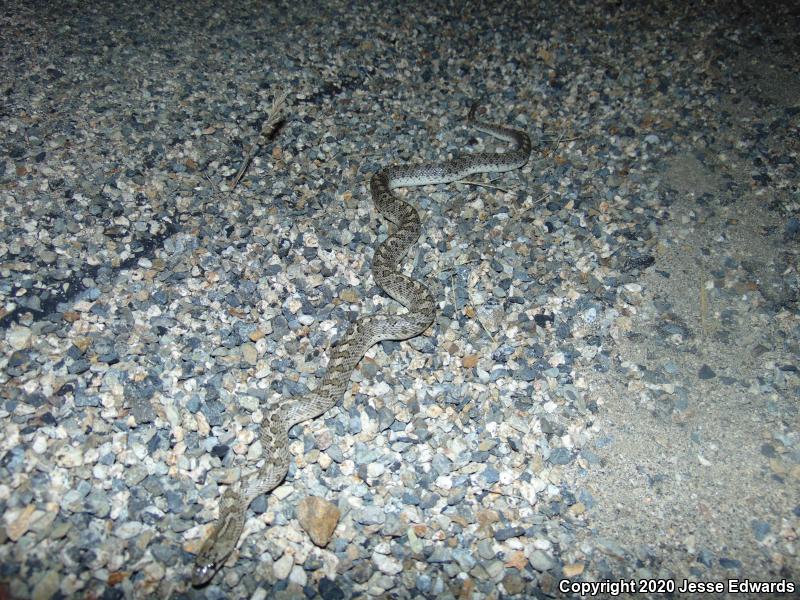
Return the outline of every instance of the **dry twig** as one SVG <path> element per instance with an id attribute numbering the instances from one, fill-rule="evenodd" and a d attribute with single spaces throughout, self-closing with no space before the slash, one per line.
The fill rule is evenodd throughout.
<path id="1" fill-rule="evenodd" d="M 242 165 L 233 180 L 229 189 L 232 190 L 236 187 L 246 171 L 252 160 L 260 149 L 266 142 L 280 120 L 280 114 L 287 97 L 286 92 L 281 92 L 275 96 L 257 139 L 253 144 L 246 155 Z"/>

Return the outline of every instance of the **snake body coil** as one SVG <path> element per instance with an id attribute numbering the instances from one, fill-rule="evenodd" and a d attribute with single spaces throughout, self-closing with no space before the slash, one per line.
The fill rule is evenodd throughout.
<path id="1" fill-rule="evenodd" d="M 524 132 L 475 120 L 475 105 L 469 113 L 468 120 L 475 128 L 502 140 L 515 143 L 515 149 L 505 153 L 476 153 L 448 161 L 416 165 L 390 166 L 381 170 L 372 177 L 370 185 L 372 199 L 378 212 L 393 224 L 393 233 L 376 249 L 372 269 L 376 282 L 387 294 L 407 308 L 407 313 L 400 315 L 377 314 L 362 317 L 353 323 L 340 344 L 333 349 L 326 375 L 318 388 L 303 399 L 283 399 L 277 403 L 262 425 L 260 439 L 264 455 L 264 464 L 260 469 L 227 488 L 220 501 L 219 518 L 214 530 L 204 543 L 196 559 L 191 582 L 197 587 L 208 582 L 235 548 L 244 526 L 246 510 L 256 496 L 271 491 L 284 479 L 289 467 L 288 431 L 295 424 L 320 416 L 336 404 L 343 395 L 352 372 L 367 350 L 379 341 L 410 339 L 420 334 L 433 322 L 435 315 L 435 302 L 426 284 L 400 273 L 400 262 L 421 233 L 420 217 L 415 208 L 392 193 L 392 188 L 454 182 L 474 173 L 511 171 L 525 165 L 531 150 L 530 138 Z"/>

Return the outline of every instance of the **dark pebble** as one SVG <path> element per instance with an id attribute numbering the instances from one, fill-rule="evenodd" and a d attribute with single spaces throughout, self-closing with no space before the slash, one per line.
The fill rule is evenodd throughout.
<path id="1" fill-rule="evenodd" d="M 713 563 L 713 555 L 708 549 L 702 549 L 698 554 L 696 560 L 707 567 L 711 567 Z"/>
<path id="2" fill-rule="evenodd" d="M 100 407 L 100 401 L 97 396 L 85 393 L 85 391 L 81 390 L 76 390 L 74 396 L 74 402 L 76 407 Z"/>
<path id="3" fill-rule="evenodd" d="M 761 445 L 760 450 L 761 454 L 769 458 L 772 458 L 776 456 L 776 452 L 774 447 L 770 443 L 765 443 Z"/>
<path id="4" fill-rule="evenodd" d="M 751 520 L 751 528 L 753 531 L 755 538 L 759 541 L 763 540 L 770 531 L 770 527 L 769 523 L 763 521 L 755 520 Z"/>
<path id="5" fill-rule="evenodd" d="M 256 514 L 264 514 L 267 510 L 267 494 L 261 494 L 254 499 L 249 508 Z"/>
<path id="6" fill-rule="evenodd" d="M 487 466 L 481 473 L 481 478 L 488 484 L 495 483 L 499 481 L 499 473 L 495 468 L 491 466 Z"/>
<path id="7" fill-rule="evenodd" d="M 497 530 L 494 535 L 495 540 L 502 542 L 511 538 L 523 536 L 525 533 L 525 529 L 522 527 L 511 527 Z"/>
<path id="8" fill-rule="evenodd" d="M 716 377 L 716 374 L 708 365 L 704 364 L 700 369 L 698 373 L 698 377 L 702 380 L 707 380 Z"/>
<path id="9" fill-rule="evenodd" d="M 737 570 L 741 568 L 741 563 L 739 560 L 727 558 L 724 557 L 719 559 L 719 563 L 723 568 L 730 569 L 737 569 Z"/>
<path id="10" fill-rule="evenodd" d="M 569 449 L 561 447 L 553 449 L 550 455 L 549 460 L 550 464 L 560 465 L 564 465 L 570 463 L 572 459 L 572 453 Z"/>
<path id="11" fill-rule="evenodd" d="M 75 360 L 67 369 L 70 374 L 80 374 L 86 372 L 90 367 L 90 363 L 84 359 Z"/>
<path id="12" fill-rule="evenodd" d="M 406 491 L 402 497 L 402 502 L 405 504 L 415 506 L 419 505 L 421 501 L 417 495 L 412 492 Z"/>
<path id="13" fill-rule="evenodd" d="M 428 493 L 425 497 L 419 504 L 420 508 L 427 509 L 431 508 L 436 505 L 436 504 L 440 498 L 438 494 L 434 493 Z"/>
<path id="14" fill-rule="evenodd" d="M 215 456 L 221 459 L 225 457 L 229 450 L 229 446 L 222 444 L 217 444 L 212 448 L 211 453 Z"/>
<path id="15" fill-rule="evenodd" d="M 319 592 L 323 600 L 342 600 L 345 596 L 341 588 L 333 581 L 323 576 L 319 583 Z"/>
<path id="16" fill-rule="evenodd" d="M 448 497 L 447 502 L 448 506 L 453 506 L 461 503 L 466 495 L 466 488 L 462 488 L 462 489 Z"/>

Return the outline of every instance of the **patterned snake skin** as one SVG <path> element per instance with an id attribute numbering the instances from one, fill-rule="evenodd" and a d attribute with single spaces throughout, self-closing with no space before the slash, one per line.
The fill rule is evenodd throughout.
<path id="1" fill-rule="evenodd" d="M 415 208 L 392 193 L 392 188 L 454 182 L 475 173 L 508 171 L 520 168 L 528 159 L 531 149 L 530 139 L 524 132 L 479 121 L 475 117 L 477 107 L 473 105 L 468 117 L 469 123 L 477 129 L 505 141 L 515 143 L 515 149 L 505 153 L 476 153 L 449 161 L 425 164 L 386 167 L 372 177 L 370 185 L 372 199 L 379 213 L 394 225 L 394 230 L 375 252 L 372 270 L 376 282 L 387 294 L 407 308 L 407 313 L 400 315 L 375 314 L 359 318 L 350 328 L 339 345 L 333 349 L 326 375 L 318 389 L 302 399 L 283 399 L 275 405 L 262 426 L 260 439 L 264 454 L 264 463 L 260 469 L 227 488 L 220 502 L 218 523 L 196 557 L 191 584 L 198 586 L 208 583 L 234 549 L 244 526 L 246 510 L 254 498 L 272 490 L 284 479 L 289 467 L 288 431 L 295 424 L 318 417 L 334 406 L 343 395 L 352 372 L 368 349 L 382 340 L 405 340 L 421 334 L 434 320 L 436 307 L 433 297 L 425 284 L 400 273 L 400 262 L 419 237 L 421 230 L 420 218 Z"/>

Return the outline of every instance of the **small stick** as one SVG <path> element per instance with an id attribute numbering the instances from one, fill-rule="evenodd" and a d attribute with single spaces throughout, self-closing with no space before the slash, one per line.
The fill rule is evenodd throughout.
<path id="1" fill-rule="evenodd" d="M 497 342 L 483 322 L 476 314 L 476 320 L 481 326 L 492 342 L 495 346 Z"/>
<path id="2" fill-rule="evenodd" d="M 554 153 L 557 147 L 564 141 L 566 132 L 566 128 L 564 128 L 559 136 L 553 143 L 551 148 L 547 151 L 543 153 L 543 158 L 550 156 Z"/>
<path id="3" fill-rule="evenodd" d="M 462 180 L 458 182 L 460 183 L 470 185 L 478 186 L 498 190 L 505 193 L 509 193 L 509 189 L 497 186 L 491 185 L 491 184 L 478 181 L 466 180 Z"/>
<path id="4" fill-rule="evenodd" d="M 229 189 L 231 191 L 237 186 L 251 162 L 264 143 L 265 143 L 279 121 L 279 116 L 282 108 L 287 96 L 286 92 L 281 92 L 274 97 L 271 107 L 263 124 L 258 137 L 249 150 Z"/>
<path id="5" fill-rule="evenodd" d="M 459 267 L 472 264 L 477 264 L 481 262 L 480 259 L 473 259 L 460 263 L 458 263 L 440 270 L 439 273 L 445 273 L 455 271 Z"/>
<path id="6" fill-rule="evenodd" d="M 558 144 L 569 141 L 573 141 L 583 139 L 583 136 L 578 136 L 567 138 L 563 137 L 563 132 L 558 138 L 554 139 L 543 139 L 542 141 L 547 143 L 555 141 Z"/>
<path id="7" fill-rule="evenodd" d="M 543 200 L 547 198 L 549 196 L 549 192 L 547 192 L 541 196 L 534 201 L 534 204 L 538 204 L 539 203 Z"/>
<path id="8" fill-rule="evenodd" d="M 520 496 L 499 491 L 488 488 L 483 487 L 479 487 L 480 490 L 485 492 L 502 496 L 519 500 L 530 504 L 530 502 L 524 498 Z"/>
<path id="9" fill-rule="evenodd" d="M 451 271 L 451 290 L 453 297 L 454 314 L 456 314 L 458 310 L 456 292 L 455 273 Z"/>

